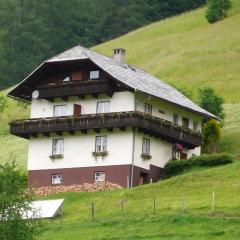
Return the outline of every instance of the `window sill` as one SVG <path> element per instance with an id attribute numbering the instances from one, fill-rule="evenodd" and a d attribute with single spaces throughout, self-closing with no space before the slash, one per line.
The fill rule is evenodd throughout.
<path id="1" fill-rule="evenodd" d="M 141 156 L 143 159 L 144 160 L 149 160 L 153 157 L 149 154 L 141 154 Z"/>
<path id="2" fill-rule="evenodd" d="M 97 157 L 102 156 L 100 157 L 104 157 L 108 155 L 108 152 L 107 151 L 103 151 L 99 152 L 94 151 L 93 153 L 92 151 L 92 156 Z"/>
<path id="3" fill-rule="evenodd" d="M 49 158 L 53 160 L 58 159 L 62 159 L 63 158 L 63 154 L 59 154 L 55 155 L 50 155 Z"/>

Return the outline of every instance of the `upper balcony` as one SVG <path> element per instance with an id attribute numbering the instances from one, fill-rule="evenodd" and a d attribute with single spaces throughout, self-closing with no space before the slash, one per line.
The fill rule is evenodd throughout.
<path id="1" fill-rule="evenodd" d="M 106 94 L 111 97 L 113 94 L 113 86 L 106 80 L 100 79 L 98 80 L 78 81 L 66 82 L 51 84 L 40 86 L 37 89 L 39 93 L 38 97 L 36 98 L 42 99 L 51 100 L 50 101 L 57 97 L 60 97 L 64 99 L 71 96 L 77 96 L 83 99 L 85 95 L 91 95 L 95 97 L 96 97 L 100 94 Z"/>
<path id="2" fill-rule="evenodd" d="M 126 130 L 126 127 L 136 127 L 138 130 L 153 136 L 163 139 L 172 143 L 181 143 L 184 147 L 193 148 L 201 145 L 201 135 L 189 129 L 185 129 L 181 126 L 175 125 L 172 123 L 159 118 L 147 115 L 141 112 L 117 112 L 115 113 L 93 114 L 89 114 L 77 116 L 56 117 L 48 118 L 41 118 L 22 120 L 12 121 L 10 124 L 10 130 L 12 134 L 25 138 L 29 138 L 31 136 L 35 136 L 40 133 L 41 133 L 48 137 L 51 132 L 54 132 L 60 135 L 64 132 L 68 132 L 73 135 L 77 131 L 84 133 L 91 129 L 99 133 L 101 128 L 112 132 L 114 128 L 118 128 L 122 130 Z"/>

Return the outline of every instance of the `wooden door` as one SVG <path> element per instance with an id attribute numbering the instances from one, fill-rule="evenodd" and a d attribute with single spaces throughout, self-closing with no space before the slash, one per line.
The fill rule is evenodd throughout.
<path id="1" fill-rule="evenodd" d="M 81 105 L 77 104 L 74 104 L 74 115 L 81 115 L 81 107 L 82 109 Z"/>

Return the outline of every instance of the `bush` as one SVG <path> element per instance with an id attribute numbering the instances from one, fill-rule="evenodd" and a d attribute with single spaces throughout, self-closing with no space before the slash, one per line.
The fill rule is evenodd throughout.
<path id="1" fill-rule="evenodd" d="M 229 154 L 223 153 L 219 154 L 214 154 L 210 155 L 204 154 L 199 156 L 195 156 L 190 158 L 187 160 L 171 160 L 165 165 L 164 170 L 165 177 L 168 177 L 176 175 L 186 170 L 196 167 L 209 167 L 222 165 L 232 163 L 234 160 L 234 156 Z"/>

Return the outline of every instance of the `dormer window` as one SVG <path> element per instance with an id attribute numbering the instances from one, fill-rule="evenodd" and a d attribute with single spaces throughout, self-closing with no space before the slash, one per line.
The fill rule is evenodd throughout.
<path id="1" fill-rule="evenodd" d="M 63 82 L 67 82 L 71 81 L 71 74 L 67 73 L 65 73 L 61 75 L 61 81 Z"/>
<path id="2" fill-rule="evenodd" d="M 94 80 L 99 79 L 99 71 L 90 71 L 90 78 L 89 76 L 90 80 Z"/>

